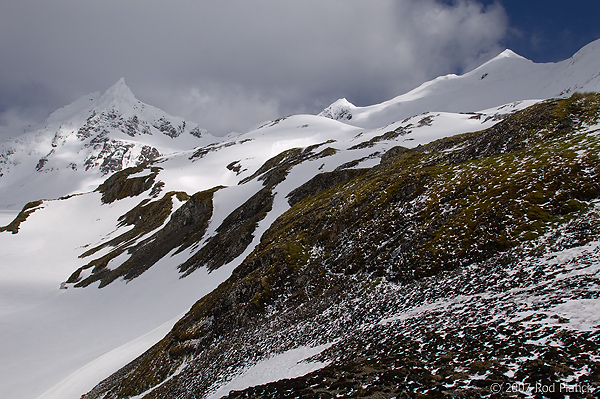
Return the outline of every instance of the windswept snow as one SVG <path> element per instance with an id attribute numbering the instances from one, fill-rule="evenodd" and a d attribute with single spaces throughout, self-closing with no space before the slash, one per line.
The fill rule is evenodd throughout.
<path id="1" fill-rule="evenodd" d="M 38 399 L 53 399 L 76 398 L 84 394 L 93 388 L 97 382 L 107 377 L 140 355 L 150 347 L 163 338 L 182 315 L 178 315 L 150 332 L 107 353 L 95 359 L 81 368 L 38 397 Z"/>
<path id="2" fill-rule="evenodd" d="M 90 244 L 95 245 L 100 238 L 111 233 L 115 227 L 115 217 L 123 213 L 140 200 L 133 198 L 119 201 L 109 206 L 99 204 L 99 194 L 94 193 L 46 203 L 45 208 L 32 214 L 17 235 L 4 233 L 1 237 L 0 256 L 3 260 L 1 276 L 0 352 L 2 356 L 0 393 L 2 397 L 35 398 L 72 374 L 65 383 L 51 392 L 60 393 L 62 398 L 77 397 L 119 367 L 135 358 L 158 340 L 195 301 L 211 291 L 229 276 L 233 265 L 225 266 L 209 275 L 204 268 L 181 280 L 176 268 L 190 252 L 164 258 L 150 270 L 139 278 L 127 283 L 120 281 L 102 289 L 92 288 L 59 290 L 60 284 L 84 261 L 76 257 Z"/>

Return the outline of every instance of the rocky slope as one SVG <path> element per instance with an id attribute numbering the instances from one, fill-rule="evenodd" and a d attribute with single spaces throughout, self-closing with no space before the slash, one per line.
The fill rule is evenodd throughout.
<path id="1" fill-rule="evenodd" d="M 302 347 L 319 347 L 323 350 L 304 361 L 327 365 L 306 375 L 232 393 L 228 397 L 471 397 L 536 396 L 536 386 L 557 390 L 553 397 L 563 397 L 558 388 L 584 390 L 583 397 L 593 397 L 600 387 L 600 321 L 596 312 L 600 299 L 600 207 L 600 150 L 600 95 L 575 95 L 568 99 L 544 102 L 516 113 L 488 129 L 440 140 L 412 149 L 393 147 L 375 167 L 349 172 L 343 169 L 313 178 L 291 195 L 293 206 L 268 227 L 259 244 L 224 283 L 197 303 L 156 346 L 91 391 L 85 398 L 120 398 L 143 394 L 145 398 L 204 398 L 233 378 L 272 358 Z"/>

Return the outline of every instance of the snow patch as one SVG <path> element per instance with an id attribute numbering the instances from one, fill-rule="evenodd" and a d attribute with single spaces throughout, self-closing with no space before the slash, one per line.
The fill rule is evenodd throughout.
<path id="1" fill-rule="evenodd" d="M 208 396 L 207 399 L 217 399 L 227 395 L 231 390 L 242 390 L 249 387 L 261 385 L 280 380 L 299 377 L 324 367 L 329 363 L 305 361 L 307 359 L 316 355 L 334 345 L 331 343 L 314 347 L 300 347 L 274 356 L 268 359 L 261 361 L 247 369 L 220 387 L 213 393 Z"/>

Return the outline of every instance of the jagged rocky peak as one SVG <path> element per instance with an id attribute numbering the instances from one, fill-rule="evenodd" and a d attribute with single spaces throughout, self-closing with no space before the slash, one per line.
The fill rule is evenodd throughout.
<path id="1" fill-rule="evenodd" d="M 71 103 L 53 112 L 45 122 L 47 127 L 57 124 L 62 125 L 69 123 L 75 123 L 83 121 L 92 113 L 101 109 L 108 108 L 122 108 L 125 106 L 134 108 L 135 104 L 140 107 L 144 104 L 137 99 L 131 90 L 126 84 L 124 78 L 120 78 L 116 83 L 103 93 L 99 92 L 91 93 L 83 96 Z"/>
<path id="2" fill-rule="evenodd" d="M 328 107 L 322 111 L 319 115 L 325 117 L 336 120 L 344 121 L 352 119 L 352 109 L 356 107 L 345 98 L 341 98 L 336 101 Z"/>
<path id="3" fill-rule="evenodd" d="M 79 139 L 84 140 L 92 137 L 94 132 L 99 133 L 105 136 L 109 135 L 117 139 L 125 138 L 122 134 L 131 137 L 161 133 L 171 138 L 176 138 L 184 134 L 199 138 L 207 134 L 206 130 L 200 128 L 197 124 L 186 121 L 182 118 L 169 115 L 163 111 L 137 99 L 126 83 L 124 78 L 120 78 L 117 82 L 102 94 L 98 92 L 84 96 L 70 104 L 52 113 L 46 122 L 46 130 L 55 130 L 59 127 L 69 126 L 79 131 L 77 135 Z"/>
<path id="4" fill-rule="evenodd" d="M 159 132 L 171 138 L 176 138 L 185 133 L 200 137 L 207 132 L 194 124 L 177 117 L 170 116 L 163 111 L 139 101 L 125 82 L 125 78 L 121 78 L 106 91 L 97 101 L 90 113 L 85 125 L 104 125 L 100 128 L 113 129 L 132 137 L 141 134 L 153 135 L 155 128 Z"/>
<path id="5" fill-rule="evenodd" d="M 54 198 L 65 194 L 55 187 L 69 186 L 67 192 L 78 192 L 88 185 L 86 181 L 108 175 L 117 171 L 152 161 L 161 156 L 190 149 L 214 141 L 213 137 L 195 123 L 168 114 L 137 99 L 122 77 L 104 93 L 96 92 L 84 96 L 51 114 L 46 121 L 43 128 L 25 134 L 0 145 L 0 187 L 21 187 L 23 181 L 30 182 L 36 175 L 44 174 L 44 184 L 32 184 L 30 189 L 17 188 L 28 197 L 34 192 L 33 198 Z M 87 172 L 75 178 L 74 172 Z M 54 180 L 70 183 L 53 184 Z"/>

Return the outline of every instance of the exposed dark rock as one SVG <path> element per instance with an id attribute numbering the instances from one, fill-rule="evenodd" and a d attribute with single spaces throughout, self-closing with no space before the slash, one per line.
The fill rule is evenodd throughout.
<path id="1" fill-rule="evenodd" d="M 239 175 L 241 173 L 242 169 L 242 164 L 241 166 L 239 159 L 238 161 L 234 161 L 227 165 L 226 168 L 236 173 L 236 175 Z"/>
<path id="2" fill-rule="evenodd" d="M 179 266 L 180 271 L 186 275 L 203 266 L 207 267 L 210 272 L 237 258 L 250 244 L 254 238 L 253 234 L 260 221 L 265 218 L 268 212 L 272 209 L 273 195 L 270 189 L 263 188 L 229 215 L 216 230 L 216 235 L 212 237 L 202 246 L 200 250 L 187 261 Z"/>
<path id="3" fill-rule="evenodd" d="M 200 159 L 207 155 L 208 153 L 216 151 L 220 149 L 236 145 L 241 143 L 233 141 L 229 141 L 231 142 L 227 142 L 220 144 L 210 144 L 204 147 L 199 148 L 188 158 L 191 160 Z"/>
<path id="4" fill-rule="evenodd" d="M 239 184 L 244 184 L 256 178 L 263 183 L 264 187 L 274 187 L 285 179 L 290 170 L 295 166 L 306 161 L 331 156 L 337 152 L 334 148 L 328 147 L 318 153 L 314 153 L 315 149 L 332 142 L 331 140 L 326 142 L 310 146 L 303 149 L 299 148 L 293 148 L 283 152 L 269 159 L 252 175 L 241 180 Z"/>
<path id="5" fill-rule="evenodd" d="M 121 225 L 133 225 L 134 228 L 106 243 L 87 251 L 81 257 L 87 257 L 105 247 L 115 248 L 106 255 L 89 263 L 76 271 L 67 282 L 72 283 L 77 282 L 77 286 L 86 286 L 96 281 L 101 281 L 100 287 L 105 286 L 116 279 L 121 277 L 127 280 L 137 277 L 174 249 L 178 252 L 195 244 L 201 240 L 205 233 L 212 214 L 213 207 L 212 200 L 214 193 L 218 188 L 196 193 L 190 197 L 183 193 L 172 192 L 165 195 L 162 200 L 150 202 L 145 201 L 120 218 Z M 131 257 L 116 268 L 111 270 L 106 268 L 110 261 L 127 250 Z M 170 214 L 171 216 L 165 226 L 150 237 L 140 242 L 135 242 L 138 238 L 160 227 Z M 181 207 L 171 214 L 173 196 L 177 196 L 180 201 L 186 201 Z M 93 268 L 93 275 L 79 282 L 82 270 Z"/>
<path id="6" fill-rule="evenodd" d="M 130 143 L 125 143 L 121 141 L 109 139 L 105 137 L 94 141 L 93 139 L 89 144 L 94 147 L 96 152 L 88 157 L 84 162 L 86 170 L 98 167 L 104 175 L 119 171 L 123 168 L 123 164 L 131 150 L 136 146 Z M 161 155 L 159 151 L 155 148 L 150 146 L 144 145 L 141 149 L 141 153 L 136 160 L 137 165 L 152 161 Z"/>
<path id="7" fill-rule="evenodd" d="M 17 234 L 19 230 L 20 224 L 24 221 L 43 204 L 43 200 L 40 200 L 27 203 L 11 223 L 6 226 L 0 226 L 0 232 L 4 232 L 7 231 L 13 234 Z"/>
<path id="8" fill-rule="evenodd" d="M 131 178 L 128 176 L 145 171 L 145 166 L 138 166 L 125 169 L 112 175 L 95 190 L 102 193 L 102 203 L 111 203 L 117 200 L 129 197 L 133 197 L 139 195 L 145 191 L 150 190 L 154 184 L 155 180 L 160 168 L 156 167 L 151 167 L 149 175 Z"/>
<path id="9" fill-rule="evenodd" d="M 83 141 L 93 136 L 97 137 L 103 130 L 110 129 L 118 130 L 130 137 L 134 137 L 141 134 L 151 134 L 150 129 L 150 125 L 145 121 L 140 121 L 138 117 L 134 115 L 128 119 L 124 119 L 121 113 L 116 109 L 112 109 L 108 111 L 99 113 L 95 111 L 89 116 L 85 124 L 78 130 L 77 135 L 78 139 Z"/>
<path id="10" fill-rule="evenodd" d="M 349 106 L 342 106 L 338 105 L 332 108 L 331 106 L 327 108 L 320 114 L 321 116 L 335 120 L 343 121 L 347 120 L 351 120 L 353 116 L 351 110 Z"/>
<path id="11" fill-rule="evenodd" d="M 180 126 L 176 129 L 169 121 L 164 118 L 161 118 L 154 123 L 154 127 L 164 134 L 172 138 L 176 138 L 182 133 L 185 128 L 185 122 Z"/>
<path id="12" fill-rule="evenodd" d="M 347 162 L 340 165 L 334 169 L 337 171 L 347 169 L 354 168 L 360 164 L 362 162 L 379 157 L 381 154 L 378 152 L 376 152 L 364 157 Z"/>
<path id="13" fill-rule="evenodd" d="M 38 171 L 38 172 L 42 170 L 48 161 L 47 157 L 43 157 L 41 158 L 40 158 L 36 166 L 36 171 Z"/>
<path id="14" fill-rule="evenodd" d="M 191 135 L 195 137 L 200 138 L 202 137 L 202 132 L 199 127 L 194 127 L 190 132 Z"/>
<path id="15" fill-rule="evenodd" d="M 321 192 L 330 189 L 336 185 L 354 178 L 366 172 L 366 170 L 356 169 L 346 169 L 337 171 L 322 173 L 317 175 L 310 180 L 288 194 L 288 203 L 292 206 L 305 199 L 316 195 Z"/>
<path id="16" fill-rule="evenodd" d="M 434 115 L 427 115 L 420 119 L 417 125 L 417 127 L 431 126 L 433 122 L 434 118 Z"/>
<path id="17" fill-rule="evenodd" d="M 354 150 L 368 148 L 373 147 L 377 142 L 384 141 L 394 140 L 398 137 L 403 136 L 412 132 L 409 128 L 411 125 L 406 126 L 401 126 L 392 131 L 387 132 L 382 135 L 377 136 L 367 141 L 358 144 L 349 148 L 350 150 Z"/>
<path id="18" fill-rule="evenodd" d="M 415 151 L 408 148 L 400 146 L 395 146 L 390 149 L 382 155 L 381 160 L 381 164 L 384 165 L 391 163 L 395 159 L 410 151 Z"/>

